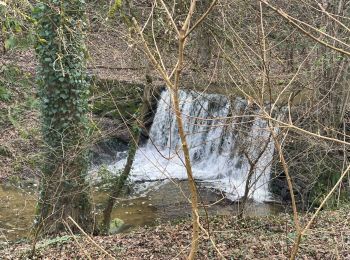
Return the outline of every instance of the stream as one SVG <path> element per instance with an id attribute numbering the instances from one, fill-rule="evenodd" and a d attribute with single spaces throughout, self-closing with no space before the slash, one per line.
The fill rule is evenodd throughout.
<path id="1" fill-rule="evenodd" d="M 189 217 L 191 213 L 190 203 L 188 203 L 189 191 L 186 181 L 180 181 L 175 183 L 169 182 L 155 184 L 147 193 L 139 194 L 132 194 L 119 199 L 112 212 L 112 219 L 117 218 L 123 220 L 124 223 L 119 232 L 126 232 L 136 227 L 145 226 L 151 226 L 163 221 L 175 220 L 180 218 Z M 35 187 L 20 188 L 4 184 L 0 186 L 0 246 L 8 244 L 10 242 L 14 242 L 29 238 L 34 216 L 37 195 L 35 191 Z M 216 215 L 224 215 L 237 214 L 239 205 L 224 198 L 219 194 L 200 185 L 199 189 L 200 197 L 206 208 L 209 216 Z M 261 216 L 278 213 L 284 210 L 280 204 L 266 203 L 249 203 L 246 215 L 253 216 Z M 100 220 L 103 204 L 109 194 L 106 192 L 93 189 L 93 203 L 96 209 L 95 212 L 98 221 Z M 202 207 L 200 214 L 204 216 L 205 212 Z"/>

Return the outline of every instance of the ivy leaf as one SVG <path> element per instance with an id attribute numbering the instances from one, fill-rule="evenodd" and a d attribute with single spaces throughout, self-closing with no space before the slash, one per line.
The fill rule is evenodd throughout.
<path id="1" fill-rule="evenodd" d="M 6 50 L 9 50 L 15 47 L 16 45 L 16 40 L 14 36 L 12 36 L 6 40 L 5 41 L 5 45 L 4 45 Z"/>
<path id="2" fill-rule="evenodd" d="M 60 97 L 64 99 L 68 98 L 69 97 L 65 94 L 60 94 Z"/>

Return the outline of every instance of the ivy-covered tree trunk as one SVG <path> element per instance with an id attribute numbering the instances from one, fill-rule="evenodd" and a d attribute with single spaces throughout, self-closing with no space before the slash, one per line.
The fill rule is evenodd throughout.
<path id="1" fill-rule="evenodd" d="M 82 229 L 88 232 L 93 231 L 94 223 L 91 208 L 89 187 L 86 178 L 88 163 L 87 159 L 86 141 L 88 132 L 87 121 L 87 101 L 89 90 L 86 73 L 86 49 L 84 44 L 85 10 L 85 0 L 68 0 L 64 1 L 52 0 L 47 0 L 38 4 L 34 11 L 34 17 L 37 22 L 37 33 L 38 41 L 36 47 L 36 51 L 39 63 L 38 72 L 38 90 L 41 101 L 42 132 L 45 143 L 45 163 L 42 168 L 43 174 L 41 181 L 41 187 L 37 210 L 38 229 L 45 233 L 57 233 L 66 229 L 67 224 L 73 231 L 78 229 L 67 217 L 72 217 Z"/>

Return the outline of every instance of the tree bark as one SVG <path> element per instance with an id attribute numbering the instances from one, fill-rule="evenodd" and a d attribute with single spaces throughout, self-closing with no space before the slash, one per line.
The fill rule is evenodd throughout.
<path id="1" fill-rule="evenodd" d="M 112 210 L 117 199 L 122 193 L 122 191 L 130 174 L 140 139 L 142 128 L 144 124 L 146 115 L 147 115 L 151 107 L 151 94 L 152 88 L 151 83 L 148 76 L 147 79 L 146 77 L 147 83 L 144 89 L 143 100 L 139 115 L 136 119 L 133 129 L 131 129 L 131 140 L 126 164 L 121 175 L 117 177 L 111 189 L 111 193 L 106 204 L 103 214 L 102 229 L 102 233 L 108 234 L 111 220 L 111 216 Z"/>
<path id="2" fill-rule="evenodd" d="M 179 35 L 178 56 L 178 65 L 175 74 L 175 78 L 174 89 L 171 90 L 172 96 L 173 107 L 175 112 L 178 129 L 184 155 L 186 172 L 187 172 L 189 186 L 191 193 L 192 220 L 193 229 L 192 232 L 192 241 L 191 250 L 188 259 L 195 259 L 198 250 L 199 242 L 199 235 L 200 231 L 198 209 L 198 197 L 196 185 L 193 175 L 189 149 L 187 142 L 186 134 L 184 130 L 183 121 L 181 114 L 179 100 L 179 91 L 180 77 L 182 72 L 184 60 L 184 56 L 185 36 L 185 32 L 182 28 Z"/>
<path id="3" fill-rule="evenodd" d="M 41 231 L 45 234 L 56 234 L 66 230 L 65 225 L 68 223 L 73 231 L 78 231 L 76 225 L 69 221 L 69 217 L 73 218 L 79 226 L 87 232 L 92 232 L 94 228 L 94 220 L 91 206 L 89 185 L 86 179 L 88 164 L 88 158 L 86 142 L 88 136 L 87 117 L 87 104 L 89 88 L 86 72 L 86 63 L 84 37 L 85 4 L 78 0 L 70 0 L 62 4 L 55 1 L 46 1 L 42 3 L 38 3 L 34 11 L 34 16 L 37 21 L 37 29 L 38 41 L 36 45 L 36 51 L 39 62 L 38 73 L 38 90 L 41 102 L 42 133 L 45 144 L 44 154 L 45 160 L 42 170 L 43 174 L 41 179 L 40 192 L 37 210 L 37 232 Z"/>

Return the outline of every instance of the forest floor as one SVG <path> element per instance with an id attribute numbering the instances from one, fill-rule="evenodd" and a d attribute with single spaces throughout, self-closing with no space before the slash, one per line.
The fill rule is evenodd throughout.
<path id="1" fill-rule="evenodd" d="M 135 229 L 131 232 L 107 236 L 97 236 L 92 238 L 85 236 L 62 236 L 57 238 L 40 241 L 37 245 L 35 256 L 31 259 L 185 259 L 190 247 L 191 227 L 189 220 L 182 220 L 171 223 L 161 223 L 155 227 L 146 227 Z M 234 216 L 217 216 L 209 219 L 209 233 L 216 246 L 216 250 L 211 241 L 202 233 L 200 240 L 200 247 L 198 259 L 220 259 L 217 250 L 222 254 L 225 259 L 288 259 L 295 236 L 292 218 L 290 214 L 282 214 L 274 216 L 246 218 L 240 221 Z M 346 206 L 339 210 L 333 211 L 321 211 L 320 215 L 302 240 L 299 250 L 298 259 L 350 259 L 350 207 Z M 25 259 L 29 257 L 31 250 L 31 245 L 27 243 L 19 243 L 5 247 L 0 252 L 2 259 Z M 302 217 L 303 224 L 310 219 L 311 215 L 307 214 Z M 208 223 L 203 220 L 203 227 L 207 229 Z"/>

